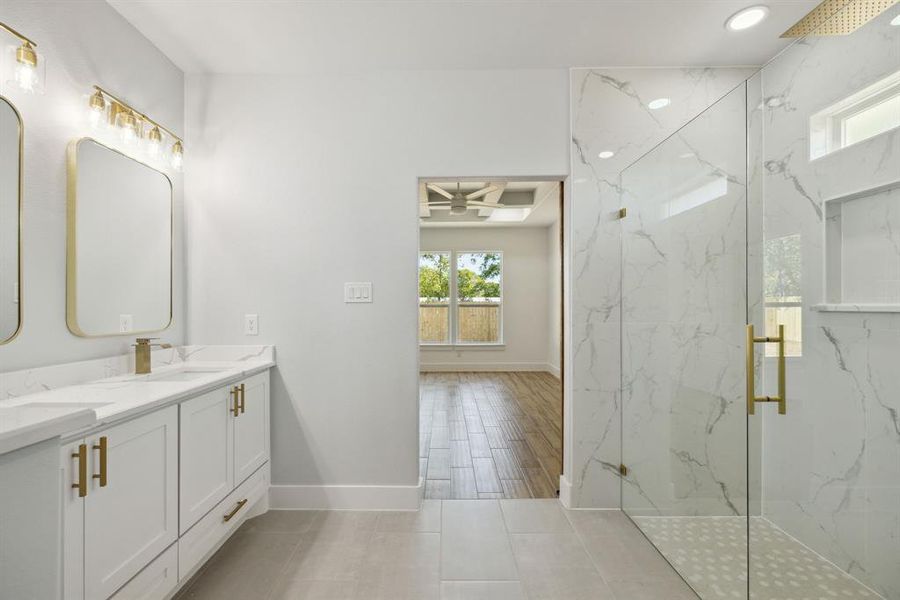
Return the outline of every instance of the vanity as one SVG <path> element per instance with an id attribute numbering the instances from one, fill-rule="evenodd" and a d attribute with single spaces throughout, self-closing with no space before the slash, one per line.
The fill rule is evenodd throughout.
<path id="1" fill-rule="evenodd" d="M 275 365 L 273 346 L 203 346 L 154 351 L 152 373 L 133 375 L 131 356 L 111 359 L 121 374 L 0 401 L 0 411 L 46 411 L 45 431 L 29 422 L 28 437 L 8 427 L 0 432 L 0 439 L 5 445 L 0 461 L 30 448 L 52 447 L 58 456 L 55 492 L 62 517 L 59 540 L 62 551 L 61 596 L 67 600 L 121 598 L 166 599 L 190 578 L 247 517 L 268 510 L 269 466 L 269 370 Z M 4 374 L 4 386 L 13 388 L 41 379 L 44 368 L 28 372 Z M 40 497 L 18 499 L 20 507 L 45 503 L 46 483 Z M 101 368 L 82 363 L 71 368 L 73 374 Z M 57 411 L 71 410 L 59 425 Z M 23 513 L 32 529 L 36 520 Z M 15 449 L 12 439 L 28 445 Z M 4 588 L 0 597 L 14 597 Z M 42 434 L 50 438 L 35 442 Z"/>
<path id="2" fill-rule="evenodd" d="M 134 98 L 134 90 L 109 91 L 95 84 L 74 94 L 64 85 L 52 104 L 84 107 L 84 122 L 66 130 L 76 133 L 63 144 L 37 127 L 37 142 L 26 140 L 22 114 L 35 116 L 33 93 L 58 93 L 44 87 L 44 57 L 36 51 L 37 43 L 1 22 L 0 35 L 12 35 L 23 44 L 13 53 L 20 90 L 11 97 L 28 109 L 21 113 L 10 98 L 0 95 L 0 345 L 20 371 L 0 367 L 0 600 L 164 600 L 172 597 L 247 518 L 267 510 L 270 479 L 270 371 L 275 365 L 274 347 L 266 345 L 186 346 L 184 294 L 176 249 L 184 245 L 174 199 L 185 146 L 179 135 L 123 99 Z M 23 206 L 40 201 L 55 214 L 65 205 L 65 226 L 40 233 L 58 240 L 65 236 L 65 277 L 31 278 L 24 258 L 48 252 L 40 236 L 25 236 Z M 45 147 L 66 156 L 65 188 L 26 186 L 24 164 L 41 165 L 41 159 L 25 150 Z M 152 343 L 151 335 L 169 336 L 173 345 Z M 51 182 L 56 175 L 50 165 L 40 175 Z M 26 287 L 24 283 L 44 279 L 42 286 Z M 48 279 L 65 295 L 51 293 Z M 41 300 L 26 307 L 31 292 Z"/>

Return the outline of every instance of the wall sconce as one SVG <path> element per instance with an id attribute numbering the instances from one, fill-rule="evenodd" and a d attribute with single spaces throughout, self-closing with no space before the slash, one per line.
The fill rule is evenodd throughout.
<path id="1" fill-rule="evenodd" d="M 181 171 L 183 164 L 183 140 L 170 130 L 99 86 L 94 85 L 94 92 L 88 97 L 88 119 L 92 127 L 109 127 L 116 132 L 121 142 L 128 146 L 138 146 L 154 163 L 164 158 L 174 170 Z M 167 156 L 163 156 L 163 144 L 164 136 L 172 140 L 171 152 Z"/>
<path id="2" fill-rule="evenodd" d="M 37 93 L 42 94 L 44 90 L 45 72 L 45 61 L 43 55 L 38 54 L 35 49 L 37 44 L 4 23 L 0 22 L 0 27 L 20 40 L 21 45 L 17 46 L 12 45 L 7 47 L 6 51 L 13 71 L 12 78 L 6 81 L 27 93 Z"/>

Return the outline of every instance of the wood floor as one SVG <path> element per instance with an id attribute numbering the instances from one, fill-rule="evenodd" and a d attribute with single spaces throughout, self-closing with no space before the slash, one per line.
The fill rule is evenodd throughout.
<path id="1" fill-rule="evenodd" d="M 436 499 L 556 498 L 562 466 L 562 398 L 560 381 L 548 373 L 534 372 L 511 372 L 495 373 L 456 372 L 450 373 L 423 373 L 420 377 L 420 471 L 426 481 L 425 498 Z"/>

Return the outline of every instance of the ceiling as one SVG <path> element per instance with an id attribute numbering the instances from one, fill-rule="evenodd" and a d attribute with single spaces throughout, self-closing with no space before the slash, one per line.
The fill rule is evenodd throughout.
<path id="1" fill-rule="evenodd" d="M 106 0 L 187 73 L 295 73 L 384 69 L 488 69 L 563 68 L 583 66 L 722 66 L 763 64 L 788 43 L 778 36 L 818 4 L 818 0 L 764 0 L 771 10 L 769 18 L 753 29 L 737 33 L 726 31 L 724 21 L 737 10 L 760 2 L 754 0 L 340 0 L 254 0 Z"/>
<path id="2" fill-rule="evenodd" d="M 432 180 L 420 180 L 419 191 L 420 225 L 427 228 L 480 227 L 547 227 L 557 222 L 559 215 L 559 181 L 506 181 Z M 449 211 L 428 207 L 430 203 L 446 201 L 444 197 L 427 189 L 427 184 L 434 184 L 448 192 L 455 193 L 458 189 L 461 193 L 466 194 L 491 186 L 498 189 L 478 199 L 492 204 L 501 203 L 510 209 L 469 209 L 465 215 L 451 216 Z M 501 221 L 493 220 L 498 218 L 505 219 Z"/>

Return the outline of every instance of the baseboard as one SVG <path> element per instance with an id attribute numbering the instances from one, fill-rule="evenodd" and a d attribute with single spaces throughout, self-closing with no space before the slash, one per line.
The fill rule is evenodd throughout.
<path id="1" fill-rule="evenodd" d="M 564 475 L 560 475 L 559 488 L 559 499 L 563 506 L 568 509 L 572 509 L 572 486 L 567 477 Z"/>
<path id="2" fill-rule="evenodd" d="M 546 366 L 546 371 L 552 374 L 556 379 L 561 379 L 561 371 L 558 365 L 548 364 Z"/>
<path id="3" fill-rule="evenodd" d="M 420 372 L 512 372 L 517 371 L 540 372 L 548 372 L 553 373 L 553 367 L 546 363 L 523 363 L 515 362 L 511 363 L 493 362 L 452 362 L 448 363 L 420 363 Z M 559 377 L 557 368 L 556 376 Z"/>
<path id="4" fill-rule="evenodd" d="M 296 485 L 272 485 L 269 491 L 269 505 L 272 510 L 310 510 L 315 509 L 338 510 L 418 510 L 424 491 L 424 480 L 420 478 L 418 485 L 410 486 L 374 486 L 362 485 L 358 486 L 348 485 L 324 486 Z"/>

